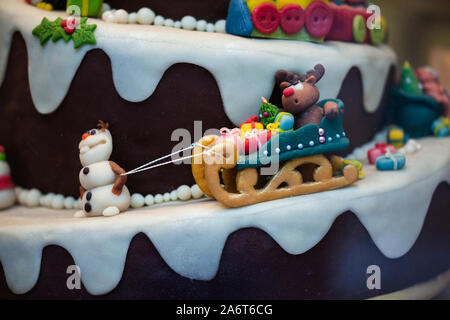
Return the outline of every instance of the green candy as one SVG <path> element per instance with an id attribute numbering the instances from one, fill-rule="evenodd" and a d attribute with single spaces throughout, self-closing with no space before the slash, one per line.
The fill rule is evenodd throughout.
<path id="1" fill-rule="evenodd" d="M 357 15 L 354 17 L 353 24 L 353 36 L 355 41 L 359 43 L 363 43 L 365 41 L 366 35 L 366 24 L 364 19 L 361 15 Z"/>

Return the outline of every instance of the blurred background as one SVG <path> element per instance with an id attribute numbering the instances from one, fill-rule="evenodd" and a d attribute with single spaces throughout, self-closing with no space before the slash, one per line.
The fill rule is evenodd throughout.
<path id="1" fill-rule="evenodd" d="M 417 67 L 428 65 L 436 69 L 440 74 L 441 82 L 443 86 L 450 90 L 450 0 L 373 0 L 372 2 L 381 7 L 381 13 L 386 19 L 389 31 L 389 45 L 394 49 L 397 54 L 400 66 L 404 60 L 409 60 L 413 67 Z"/>

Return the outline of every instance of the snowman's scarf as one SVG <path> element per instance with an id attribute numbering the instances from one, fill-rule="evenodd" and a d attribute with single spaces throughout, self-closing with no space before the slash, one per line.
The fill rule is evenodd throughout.
<path id="1" fill-rule="evenodd" d="M 167 155 L 161 157 L 151 161 L 147 163 L 129 171 L 121 174 L 122 175 L 129 175 L 156 168 L 162 166 L 181 161 L 195 157 L 203 155 L 204 152 L 194 155 L 184 157 L 173 160 L 172 160 L 157 164 L 153 164 L 167 158 L 168 158 L 185 151 L 193 149 L 196 146 L 200 146 L 206 149 L 210 149 L 210 148 L 199 143 L 194 143 L 190 145 L 190 146 Z"/>

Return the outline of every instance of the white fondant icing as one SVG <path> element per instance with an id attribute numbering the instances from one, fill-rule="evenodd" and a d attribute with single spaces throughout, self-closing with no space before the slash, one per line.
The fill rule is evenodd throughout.
<path id="1" fill-rule="evenodd" d="M 178 63 L 189 63 L 198 65 L 210 71 L 216 79 L 222 98 L 225 112 L 233 123 L 237 126 L 259 110 L 261 96 L 270 96 L 274 85 L 273 77 L 278 68 L 300 73 L 308 70 L 318 63 L 322 63 L 326 69 L 326 74 L 318 84 L 322 98 L 334 98 L 338 94 L 345 77 L 352 66 L 358 67 L 361 72 L 364 90 L 364 99 L 365 107 L 368 112 L 374 112 L 379 105 L 390 67 L 396 63 L 395 53 L 387 46 L 376 47 L 367 45 L 339 42 L 329 42 L 322 44 L 294 41 L 251 39 L 224 34 L 206 32 L 202 33 L 163 27 L 143 25 L 120 25 L 107 23 L 97 19 L 91 19 L 87 22 L 98 24 L 95 34 L 97 41 L 97 46 L 84 46 L 77 50 L 73 50 L 73 44 L 60 41 L 56 43 L 49 42 L 43 47 L 39 45 L 39 40 L 31 34 L 32 29 L 39 24 L 44 16 L 52 20 L 65 15 L 61 12 L 50 12 L 41 10 L 27 4 L 21 0 L 2 0 L 0 11 L 0 81 L 4 77 L 12 34 L 17 30 L 24 36 L 29 55 L 29 80 L 33 101 L 38 111 L 44 114 L 50 113 L 57 109 L 69 90 L 70 84 L 86 52 L 94 48 L 99 48 L 105 51 L 111 60 L 114 84 L 121 97 L 129 101 L 138 102 L 145 100 L 153 93 L 163 74 L 172 65 Z M 58 74 L 58 81 L 54 81 L 54 74 Z"/>
<path id="2" fill-rule="evenodd" d="M 428 138 L 419 140 L 423 151 L 408 156 L 406 168 L 400 171 L 382 172 L 366 164 L 364 168 L 367 177 L 350 187 L 336 190 L 278 200 L 236 209 L 228 209 L 216 201 L 208 200 L 199 200 L 181 204 L 171 203 L 133 210 L 109 219 L 100 218 L 80 219 L 72 218 L 73 211 L 48 210 L 40 208 L 17 207 L 0 212 L 0 260 L 4 269 L 8 285 L 15 294 L 25 293 L 33 287 L 38 279 L 42 249 L 49 244 L 59 245 L 68 250 L 81 270 L 82 281 L 89 293 L 97 295 L 111 291 L 121 279 L 129 244 L 134 235 L 142 231 L 148 236 L 168 265 L 179 274 L 188 278 L 206 280 L 212 279 L 218 270 L 221 254 L 227 238 L 231 233 L 242 228 L 255 227 L 265 231 L 289 254 L 301 254 L 315 246 L 326 234 L 338 215 L 351 209 L 357 216 L 383 254 L 390 258 L 398 258 L 407 253 L 418 237 L 434 190 L 441 181 L 450 182 L 450 138 Z"/>

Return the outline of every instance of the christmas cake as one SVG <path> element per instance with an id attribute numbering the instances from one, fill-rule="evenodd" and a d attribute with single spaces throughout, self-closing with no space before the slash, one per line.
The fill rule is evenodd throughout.
<path id="1" fill-rule="evenodd" d="M 4 299 L 110 298 L 189 299 L 287 299 L 368 298 L 399 291 L 444 273 L 449 269 L 450 143 L 448 136 L 448 96 L 432 69 L 397 68 L 396 54 L 386 45 L 387 25 L 382 16 L 362 1 L 291 0 L 137 1 L 45 1 L 3 0 L 0 5 L 0 151 L 0 295 Z M 402 69 L 402 84 L 395 83 L 395 74 Z"/>

